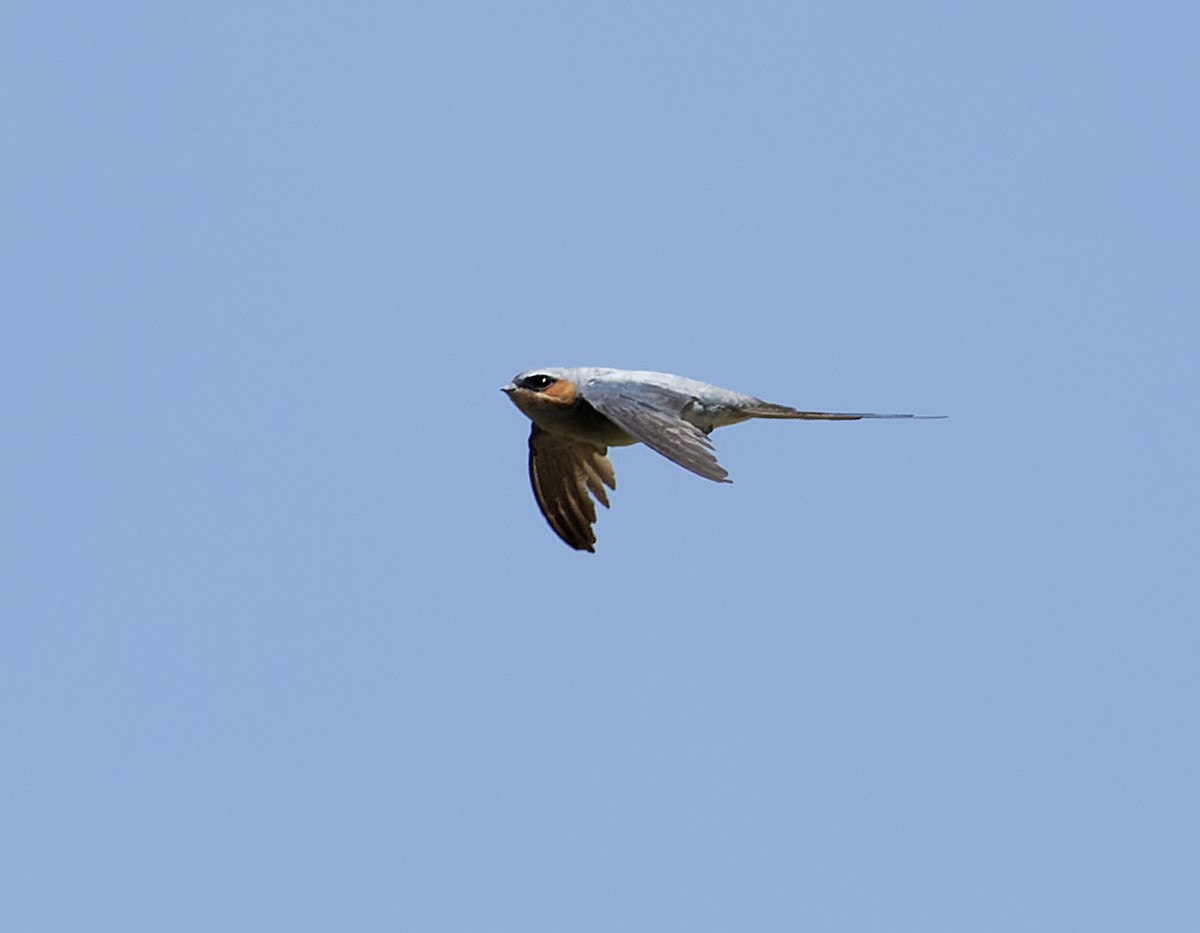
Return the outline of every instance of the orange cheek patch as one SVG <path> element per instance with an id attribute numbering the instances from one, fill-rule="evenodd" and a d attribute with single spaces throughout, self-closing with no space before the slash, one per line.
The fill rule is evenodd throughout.
<path id="1" fill-rule="evenodd" d="M 571 380 L 561 379 L 541 392 L 542 395 L 549 398 L 562 405 L 570 405 L 574 403 L 577 395 L 577 390 L 575 385 Z"/>

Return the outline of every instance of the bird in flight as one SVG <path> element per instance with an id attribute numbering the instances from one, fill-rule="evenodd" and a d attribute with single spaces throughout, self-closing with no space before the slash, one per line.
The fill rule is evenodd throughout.
<path id="1" fill-rule="evenodd" d="M 596 511 L 591 497 L 609 507 L 606 489 L 615 490 L 615 473 L 606 448 L 642 443 L 684 468 L 715 482 L 729 482 L 727 472 L 718 463 L 708 436 L 713 429 L 755 418 L 818 420 L 847 420 L 943 416 L 802 411 L 673 374 L 591 367 L 530 369 L 517 375 L 502 390 L 533 423 L 529 441 L 529 474 L 535 498 L 551 529 L 571 548 L 594 552 Z"/>

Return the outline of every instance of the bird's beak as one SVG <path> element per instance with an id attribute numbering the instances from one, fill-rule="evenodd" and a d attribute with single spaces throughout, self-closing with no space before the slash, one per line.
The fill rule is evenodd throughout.
<path id="1" fill-rule="evenodd" d="M 516 390 L 516 386 L 511 383 L 501 387 L 501 391 L 506 393 L 510 395 Z"/>

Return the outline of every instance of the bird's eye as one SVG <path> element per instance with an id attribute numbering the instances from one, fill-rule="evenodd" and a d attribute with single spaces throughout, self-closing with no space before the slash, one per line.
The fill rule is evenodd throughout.
<path id="1" fill-rule="evenodd" d="M 554 384 L 557 380 L 553 377 L 543 374 L 537 374 L 527 377 L 522 383 L 524 387 L 535 390 L 542 390 Z"/>

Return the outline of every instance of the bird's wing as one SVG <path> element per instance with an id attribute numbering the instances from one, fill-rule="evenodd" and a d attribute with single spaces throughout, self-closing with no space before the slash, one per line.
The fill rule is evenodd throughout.
<path id="1" fill-rule="evenodd" d="M 667 387 L 642 384 L 634 386 L 617 382 L 588 381 L 581 388 L 581 393 L 587 402 L 637 440 L 681 466 L 705 478 L 719 482 L 727 482 L 728 473 L 719 464 L 706 433 L 680 416 L 683 409 L 694 400 L 693 396 Z"/>
<path id="2" fill-rule="evenodd" d="M 529 471 L 531 483 L 539 508 L 554 532 L 569 546 L 578 550 L 594 551 L 595 537 L 592 527 L 596 520 L 596 512 L 588 491 L 607 508 L 609 503 L 605 487 L 615 490 L 615 474 L 605 447 L 569 440 L 543 430 L 534 424 L 529 439 Z"/>

